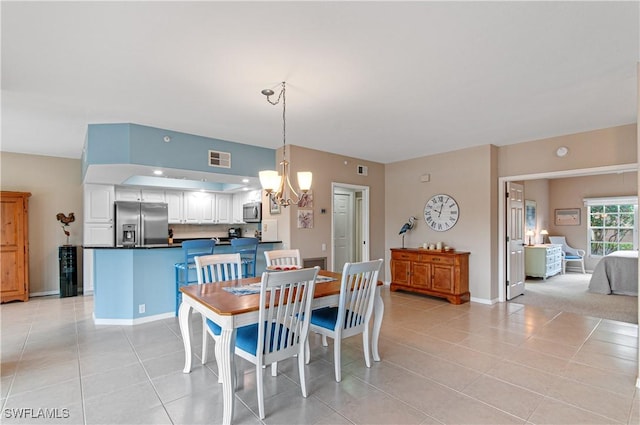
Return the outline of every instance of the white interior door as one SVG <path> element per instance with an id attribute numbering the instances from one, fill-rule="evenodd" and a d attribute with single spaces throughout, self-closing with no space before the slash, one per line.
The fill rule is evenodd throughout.
<path id="1" fill-rule="evenodd" d="M 345 262 L 370 261 L 369 242 L 369 187 L 335 182 L 332 185 L 332 252 L 330 270 L 341 272 Z"/>
<path id="2" fill-rule="evenodd" d="M 520 295 L 524 294 L 525 284 L 525 273 L 524 266 L 525 262 L 524 245 L 524 185 L 512 182 L 507 182 L 507 192 L 508 196 L 507 209 L 506 231 L 507 241 L 507 280 L 506 284 L 507 290 L 507 300 L 510 300 Z"/>
<path id="3" fill-rule="evenodd" d="M 333 215 L 333 221 L 334 231 L 333 235 L 334 253 L 334 271 L 341 271 L 345 263 L 352 261 L 352 235 L 353 231 L 351 226 L 352 194 L 348 193 L 334 193 L 333 206 L 334 206 Z"/>

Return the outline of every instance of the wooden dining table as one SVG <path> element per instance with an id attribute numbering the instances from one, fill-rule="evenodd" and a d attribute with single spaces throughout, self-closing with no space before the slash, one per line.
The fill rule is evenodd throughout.
<path id="1" fill-rule="evenodd" d="M 235 370 L 235 341 L 237 328 L 258 322 L 260 293 L 245 295 L 237 295 L 223 288 L 228 287 L 236 287 L 245 288 L 252 284 L 261 283 L 261 276 L 214 283 L 181 287 L 182 299 L 178 314 L 180 327 L 185 349 L 185 358 L 184 373 L 190 373 L 192 360 L 190 317 L 192 310 L 196 310 L 219 325 L 222 329 L 218 344 L 220 344 L 220 357 L 217 361 L 223 387 L 223 425 L 231 424 L 234 411 L 234 392 L 232 375 Z M 312 309 L 338 305 L 341 282 L 341 274 L 322 270 L 318 274 L 320 280 L 316 284 Z M 380 361 L 378 343 L 384 310 L 384 306 L 380 291 L 382 282 L 378 282 L 374 304 L 374 317 L 371 341 L 373 361 Z M 330 281 L 321 281 L 323 278 L 334 278 Z"/>

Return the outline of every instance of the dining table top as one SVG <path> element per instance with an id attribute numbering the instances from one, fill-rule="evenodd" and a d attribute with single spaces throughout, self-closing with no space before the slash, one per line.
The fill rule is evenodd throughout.
<path id="1" fill-rule="evenodd" d="M 207 308 L 222 316 L 230 315 L 236 315 L 259 310 L 260 293 L 240 295 L 235 294 L 224 289 L 226 287 L 242 287 L 261 282 L 261 276 L 219 282 L 184 286 L 180 287 L 180 290 L 183 294 L 202 304 Z M 334 280 L 317 282 L 314 293 L 314 298 L 336 295 L 340 294 L 342 274 L 324 270 L 320 270 L 317 276 L 323 276 Z M 379 280 L 378 285 L 383 284 Z"/>

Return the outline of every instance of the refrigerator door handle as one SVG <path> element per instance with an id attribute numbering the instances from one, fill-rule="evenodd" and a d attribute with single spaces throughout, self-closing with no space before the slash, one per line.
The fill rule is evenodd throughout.
<path id="1" fill-rule="evenodd" d="M 140 234 L 139 245 L 144 245 L 145 243 L 145 215 L 141 213 L 141 217 Z"/>

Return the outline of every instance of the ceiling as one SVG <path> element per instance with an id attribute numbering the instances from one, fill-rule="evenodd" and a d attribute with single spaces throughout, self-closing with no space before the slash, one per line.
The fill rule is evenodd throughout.
<path id="1" fill-rule="evenodd" d="M 282 108 L 269 105 L 260 91 L 265 88 L 278 89 L 281 81 L 287 81 L 287 143 L 383 163 L 485 144 L 503 145 L 637 122 L 637 64 L 639 60 L 640 2 L 162 2 L 1 2 L 2 66 L 2 151 L 80 158 L 88 124 L 129 122 L 274 149 L 282 146 Z"/>

